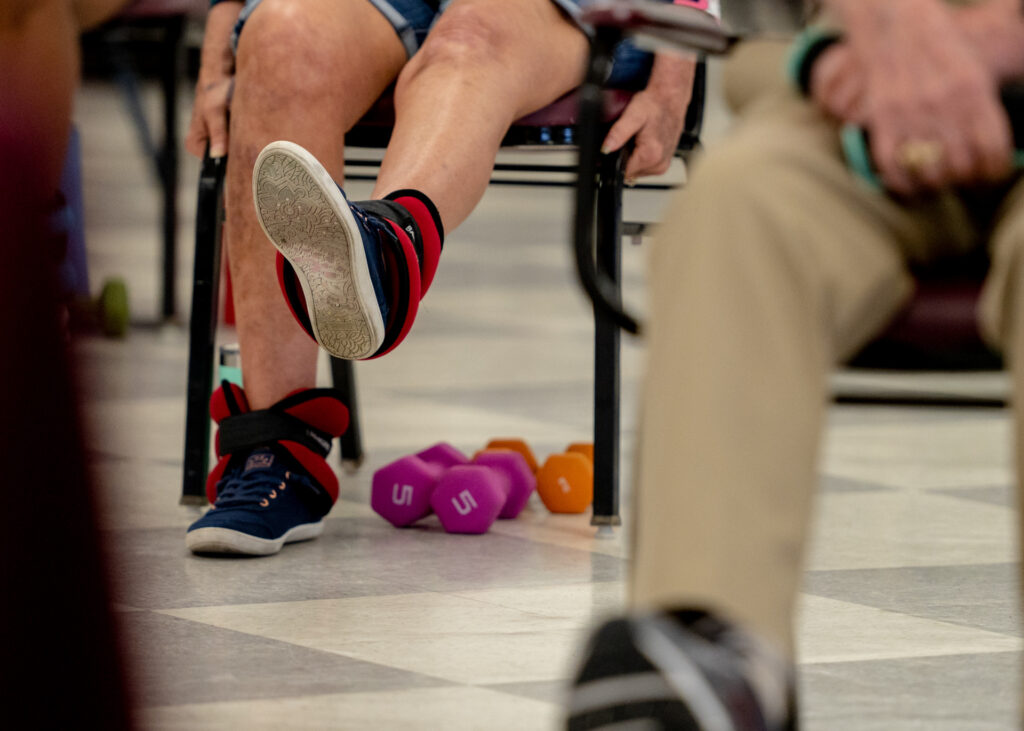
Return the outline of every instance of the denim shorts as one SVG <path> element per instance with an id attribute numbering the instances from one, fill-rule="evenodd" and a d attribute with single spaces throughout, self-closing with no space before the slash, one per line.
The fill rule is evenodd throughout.
<path id="1" fill-rule="evenodd" d="M 451 0 L 443 0 L 438 11 L 424 0 L 367 0 L 384 15 L 394 28 L 410 57 L 419 49 L 436 19 Z M 649 75 L 653 58 L 652 54 L 639 49 L 627 40 L 620 43 L 615 52 L 612 69 L 607 84 L 612 88 L 639 89 L 643 88 Z M 590 32 L 579 22 L 580 10 L 580 0 L 550 0 L 556 5 L 585 32 Z M 238 36 L 246 20 L 262 0 L 246 0 L 233 33 L 232 40 L 233 46 L 237 47 Z"/>

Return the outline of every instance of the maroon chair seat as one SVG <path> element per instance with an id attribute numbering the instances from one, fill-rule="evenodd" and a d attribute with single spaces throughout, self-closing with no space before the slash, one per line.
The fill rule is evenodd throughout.
<path id="1" fill-rule="evenodd" d="M 544 130 L 570 130 L 578 123 L 579 109 L 579 91 L 573 91 L 547 106 L 516 121 L 510 129 L 502 143 L 503 148 L 535 144 L 572 144 L 571 133 L 568 140 L 564 134 L 545 134 Z M 346 136 L 346 145 L 354 147 L 382 148 L 387 146 L 395 120 L 394 96 L 391 92 L 384 93 L 358 123 Z M 619 117 L 632 97 L 634 92 L 612 89 L 604 91 L 605 113 L 605 122 L 610 123 Z"/>
<path id="2" fill-rule="evenodd" d="M 851 359 L 848 364 L 852 367 L 897 370 L 999 370 L 1002 366 L 1002 356 L 983 341 L 978 328 L 978 300 L 989 262 L 984 255 L 969 255 L 913 269 L 918 288 L 911 300 L 895 317 L 886 330 Z"/>

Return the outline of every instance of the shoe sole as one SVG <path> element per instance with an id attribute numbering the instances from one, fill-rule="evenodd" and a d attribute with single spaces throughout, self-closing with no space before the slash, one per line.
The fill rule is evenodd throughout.
<path id="1" fill-rule="evenodd" d="M 323 521 L 295 526 L 276 539 L 264 539 L 241 532 L 225 528 L 213 527 L 199 528 L 186 534 L 186 545 L 194 553 L 232 554 L 262 556 L 277 554 L 285 544 L 314 539 L 323 532 Z"/>
<path id="2" fill-rule="evenodd" d="M 377 301 L 359 228 L 347 203 L 327 171 L 307 150 L 291 142 L 276 141 L 263 148 L 256 161 L 252 181 L 257 218 L 268 238 L 293 267 L 304 295 L 314 338 L 331 355 L 345 360 L 371 357 L 383 344 L 385 327 Z"/>

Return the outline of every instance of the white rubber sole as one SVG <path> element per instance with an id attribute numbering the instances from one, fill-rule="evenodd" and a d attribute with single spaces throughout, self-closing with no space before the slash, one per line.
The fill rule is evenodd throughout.
<path id="1" fill-rule="evenodd" d="M 350 208 L 331 177 L 315 157 L 299 145 L 286 141 L 275 141 L 266 146 L 256 160 L 252 179 L 253 195 L 258 220 L 267 237 L 294 268 L 305 298 L 314 338 L 332 356 L 345 359 L 357 359 L 372 356 L 383 344 L 385 325 L 376 298 L 359 229 Z"/>
<path id="2" fill-rule="evenodd" d="M 277 539 L 263 539 L 230 529 L 214 527 L 200 528 L 186 534 L 186 545 L 193 553 L 218 553 L 262 556 L 276 554 L 285 544 L 313 539 L 321 535 L 324 525 L 322 520 L 317 522 L 295 526 Z"/>

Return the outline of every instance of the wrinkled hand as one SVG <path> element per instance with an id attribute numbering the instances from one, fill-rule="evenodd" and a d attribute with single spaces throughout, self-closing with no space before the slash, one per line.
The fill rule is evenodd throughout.
<path id="1" fill-rule="evenodd" d="M 233 82 L 233 76 L 224 76 L 219 78 L 205 79 L 201 77 L 197 84 L 192 114 L 185 140 L 186 149 L 191 154 L 201 158 L 208 142 L 211 158 L 223 157 L 227 153 L 228 135 L 228 111 Z"/>
<path id="2" fill-rule="evenodd" d="M 619 149 L 634 137 L 635 147 L 626 165 L 625 178 L 629 183 L 642 176 L 662 174 L 668 170 L 682 132 L 691 95 L 695 61 L 683 57 L 659 54 L 656 58 L 650 79 L 646 89 L 636 94 L 608 133 L 602 146 L 602 152 L 609 153 Z"/>
<path id="3" fill-rule="evenodd" d="M 242 3 L 238 0 L 227 0 L 212 7 L 208 14 L 201 56 L 200 70 L 191 118 L 185 141 L 187 152 L 202 158 L 208 142 L 211 157 L 222 157 L 228 153 L 228 111 L 233 84 L 234 56 L 230 43 L 231 32 L 241 11 Z"/>
<path id="4" fill-rule="evenodd" d="M 952 11 L 939 0 L 903 0 L 894 3 L 877 0 L 862 0 L 849 8 L 851 15 L 861 14 L 847 36 L 854 54 L 851 62 L 863 67 L 862 105 L 854 102 L 850 121 L 862 123 L 869 132 L 872 159 L 886 188 L 903 195 L 952 186 L 998 180 L 1008 175 L 1013 154 L 1009 121 L 998 97 L 998 82 L 957 28 Z M 822 91 L 831 108 L 841 109 L 848 92 Z M 837 66 L 845 61 L 833 55 L 830 62 Z M 819 83 L 825 85 L 828 68 Z M 857 77 L 848 71 L 843 78 Z"/>

